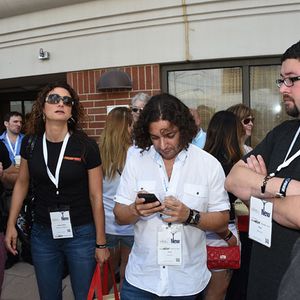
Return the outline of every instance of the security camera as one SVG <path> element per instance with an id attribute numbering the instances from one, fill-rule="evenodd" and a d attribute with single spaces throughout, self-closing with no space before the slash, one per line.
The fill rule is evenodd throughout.
<path id="1" fill-rule="evenodd" d="M 39 58 L 41 60 L 45 60 L 49 59 L 49 52 L 43 50 L 43 48 L 40 48 L 39 53 L 38 59 Z"/>

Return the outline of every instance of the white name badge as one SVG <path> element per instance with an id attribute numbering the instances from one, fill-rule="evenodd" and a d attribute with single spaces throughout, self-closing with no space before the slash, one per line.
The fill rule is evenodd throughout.
<path id="1" fill-rule="evenodd" d="M 273 203 L 265 201 L 255 197 L 251 197 L 250 202 L 250 213 L 249 234 L 249 238 L 250 238 L 258 242 L 267 247 L 271 247 L 272 222 Z"/>
<path id="2" fill-rule="evenodd" d="M 50 212 L 51 225 L 53 237 L 54 239 L 67 238 L 72 238 L 73 236 L 72 228 L 71 223 L 69 211 L 56 211 L 54 212 Z"/>
<path id="3" fill-rule="evenodd" d="M 158 232 L 158 265 L 182 265 L 182 234 L 183 224 L 174 224 L 172 225 L 162 225 Z"/>
<path id="4" fill-rule="evenodd" d="M 18 167 L 20 166 L 21 156 L 19 155 L 17 155 L 13 158 L 15 158 L 15 166 Z"/>

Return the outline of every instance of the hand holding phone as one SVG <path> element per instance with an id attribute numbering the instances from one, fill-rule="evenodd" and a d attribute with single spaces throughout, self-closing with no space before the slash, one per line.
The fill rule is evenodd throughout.
<path id="1" fill-rule="evenodd" d="M 144 198 L 145 200 L 144 204 L 145 203 L 152 203 L 158 201 L 160 206 L 161 204 L 159 200 L 156 196 L 155 194 L 151 193 L 138 193 L 138 198 Z"/>

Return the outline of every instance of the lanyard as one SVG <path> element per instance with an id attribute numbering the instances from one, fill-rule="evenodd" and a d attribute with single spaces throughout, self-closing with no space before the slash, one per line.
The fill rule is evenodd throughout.
<path id="1" fill-rule="evenodd" d="M 294 160 L 300 155 L 300 149 L 293 155 L 288 159 L 287 158 L 289 155 L 300 133 L 300 125 L 294 137 L 292 142 L 291 143 L 284 160 L 277 168 L 275 172 L 271 173 L 270 176 L 273 177 L 282 169 L 288 166 Z"/>
<path id="2" fill-rule="evenodd" d="M 43 139 L 43 152 L 44 160 L 46 165 L 47 171 L 47 173 L 51 181 L 53 182 L 57 189 L 58 189 L 59 177 L 60 170 L 61 168 L 62 162 L 66 148 L 68 140 L 70 136 L 69 131 L 65 136 L 60 152 L 56 168 L 54 177 L 48 167 L 48 154 L 46 142 L 46 135 L 44 132 Z"/>
<path id="3" fill-rule="evenodd" d="M 14 148 L 13 148 L 10 140 L 7 133 L 6 132 L 6 136 L 5 137 L 7 141 L 9 147 L 11 151 L 12 152 L 14 157 L 16 156 L 18 147 L 19 139 L 19 135 L 17 138 L 15 143 Z"/>

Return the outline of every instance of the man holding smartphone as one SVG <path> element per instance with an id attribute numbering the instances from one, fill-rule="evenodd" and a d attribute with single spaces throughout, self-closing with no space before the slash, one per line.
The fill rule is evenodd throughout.
<path id="1" fill-rule="evenodd" d="M 227 193 L 224 188 L 225 177 L 222 167 L 216 159 L 191 143 L 197 132 L 197 128 L 187 106 L 175 97 L 168 94 L 161 94 L 152 97 L 141 113 L 134 130 L 134 137 L 136 144 L 141 150 L 128 157 L 115 198 L 116 203 L 114 211 L 118 224 L 134 224 L 135 240 L 126 269 L 125 279 L 121 292 L 121 300 L 154 299 L 184 299 L 189 300 L 198 299 L 199 295 L 206 287 L 210 279 L 210 273 L 206 266 L 207 260 L 206 253 L 205 230 L 220 232 L 226 230 L 229 217 L 229 203 Z M 155 194 L 157 200 L 152 196 L 147 193 Z"/>

